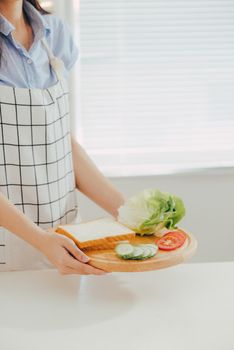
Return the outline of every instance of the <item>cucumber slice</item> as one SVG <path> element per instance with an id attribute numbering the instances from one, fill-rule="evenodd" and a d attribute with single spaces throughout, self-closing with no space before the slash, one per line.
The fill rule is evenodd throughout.
<path id="1" fill-rule="evenodd" d="M 146 247 L 142 247 L 144 248 L 144 252 L 142 256 L 142 259 L 146 259 L 152 257 L 152 250 L 148 247 L 144 246 Z"/>
<path id="2" fill-rule="evenodd" d="M 115 248 L 115 250 L 118 256 L 122 258 L 127 259 L 132 256 L 133 252 L 134 252 L 134 248 L 131 244 L 125 243 L 120 243 L 122 244 L 118 244 Z"/>
<path id="3" fill-rule="evenodd" d="M 150 244 L 143 244 L 144 246 L 149 247 L 157 248 L 157 245 L 152 243 L 148 243 Z"/>
<path id="4" fill-rule="evenodd" d="M 154 246 L 149 246 L 148 248 L 150 249 L 151 253 L 152 254 L 148 257 L 150 258 L 156 255 L 157 251 L 158 251 L 158 247 L 156 245 Z"/>
<path id="5" fill-rule="evenodd" d="M 158 250 L 158 246 L 154 244 L 142 244 L 140 245 L 146 249 L 149 249 L 151 252 L 150 257 L 155 255 L 156 254 Z"/>
<path id="6" fill-rule="evenodd" d="M 115 248 L 115 250 L 118 256 L 123 259 L 139 260 L 143 260 L 155 256 L 158 250 L 158 249 L 157 245 L 153 244 L 142 244 L 134 245 L 134 246 L 129 243 L 120 242 Z"/>
<path id="7" fill-rule="evenodd" d="M 134 246 L 134 250 L 130 258 L 131 259 L 139 260 L 141 259 L 143 254 L 144 254 L 144 249 L 142 247 L 138 246 Z"/>

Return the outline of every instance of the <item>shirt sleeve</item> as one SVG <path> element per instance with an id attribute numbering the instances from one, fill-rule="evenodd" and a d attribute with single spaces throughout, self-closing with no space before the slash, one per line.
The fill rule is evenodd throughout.
<path id="1" fill-rule="evenodd" d="M 63 60 L 66 70 L 70 71 L 76 62 L 78 58 L 79 54 L 78 48 L 71 33 L 70 29 L 67 23 L 61 21 L 60 30 L 59 41 L 60 39 L 63 43 L 63 51 L 62 49 L 61 54 L 60 58 Z"/>
<path id="2" fill-rule="evenodd" d="M 68 73 L 71 70 L 76 62 L 79 56 L 79 51 L 72 34 L 69 25 L 64 21 L 53 15 L 47 15 L 47 20 L 49 24 L 51 32 L 48 38 L 50 42 L 51 47 L 55 56 L 61 58 L 64 63 L 65 68 Z"/>

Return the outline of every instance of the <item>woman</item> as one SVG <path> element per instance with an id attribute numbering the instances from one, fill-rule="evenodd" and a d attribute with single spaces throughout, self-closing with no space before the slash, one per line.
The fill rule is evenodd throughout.
<path id="1" fill-rule="evenodd" d="M 70 134 L 67 87 L 64 80 L 77 59 L 77 50 L 66 25 L 54 16 L 46 13 L 36 0 L 0 0 L 0 168 L 0 271 L 43 268 L 52 264 L 63 274 L 91 274 L 100 275 L 105 273 L 89 265 L 87 256 L 68 238 L 56 234 L 48 228 L 61 224 L 74 222 L 77 216 L 76 188 L 112 215 L 117 218 L 117 208 L 124 203 L 124 198 L 98 170 L 81 147 Z"/>

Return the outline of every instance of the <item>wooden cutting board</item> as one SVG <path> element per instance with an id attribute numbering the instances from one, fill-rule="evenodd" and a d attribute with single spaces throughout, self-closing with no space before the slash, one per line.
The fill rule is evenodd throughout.
<path id="1" fill-rule="evenodd" d="M 97 250 L 89 250 L 84 252 L 91 258 L 89 264 L 93 266 L 109 272 L 141 272 L 154 270 L 161 269 L 176 265 L 184 262 L 195 254 L 197 247 L 197 242 L 193 235 L 190 234 L 181 229 L 178 229 L 186 234 L 187 238 L 183 246 L 173 251 L 166 251 L 158 250 L 157 254 L 153 257 L 145 260 L 125 260 L 118 257 L 113 249 Z M 148 236 L 140 237 L 142 236 L 137 236 L 130 242 L 134 244 L 155 243 L 158 239 L 154 236 Z"/>

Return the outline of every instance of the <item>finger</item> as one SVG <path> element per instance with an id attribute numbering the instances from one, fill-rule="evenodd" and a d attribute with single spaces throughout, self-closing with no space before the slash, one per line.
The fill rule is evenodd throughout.
<path id="1" fill-rule="evenodd" d="M 64 242 L 64 247 L 78 260 L 84 263 L 87 263 L 90 259 L 87 255 L 82 252 L 71 239 L 66 239 Z"/>
<path id="2" fill-rule="evenodd" d="M 90 274 L 95 275 L 106 275 L 108 272 L 105 271 L 94 267 L 88 264 L 85 264 L 84 266 L 84 270 L 83 270 L 85 274 L 90 275 Z"/>
<path id="3" fill-rule="evenodd" d="M 66 266 L 67 268 L 71 268 L 77 271 L 81 274 L 87 274 L 102 275 L 106 274 L 106 272 L 100 269 L 95 268 L 87 264 L 81 263 L 81 262 L 76 260 L 70 256 L 69 255 L 66 259 Z"/>

